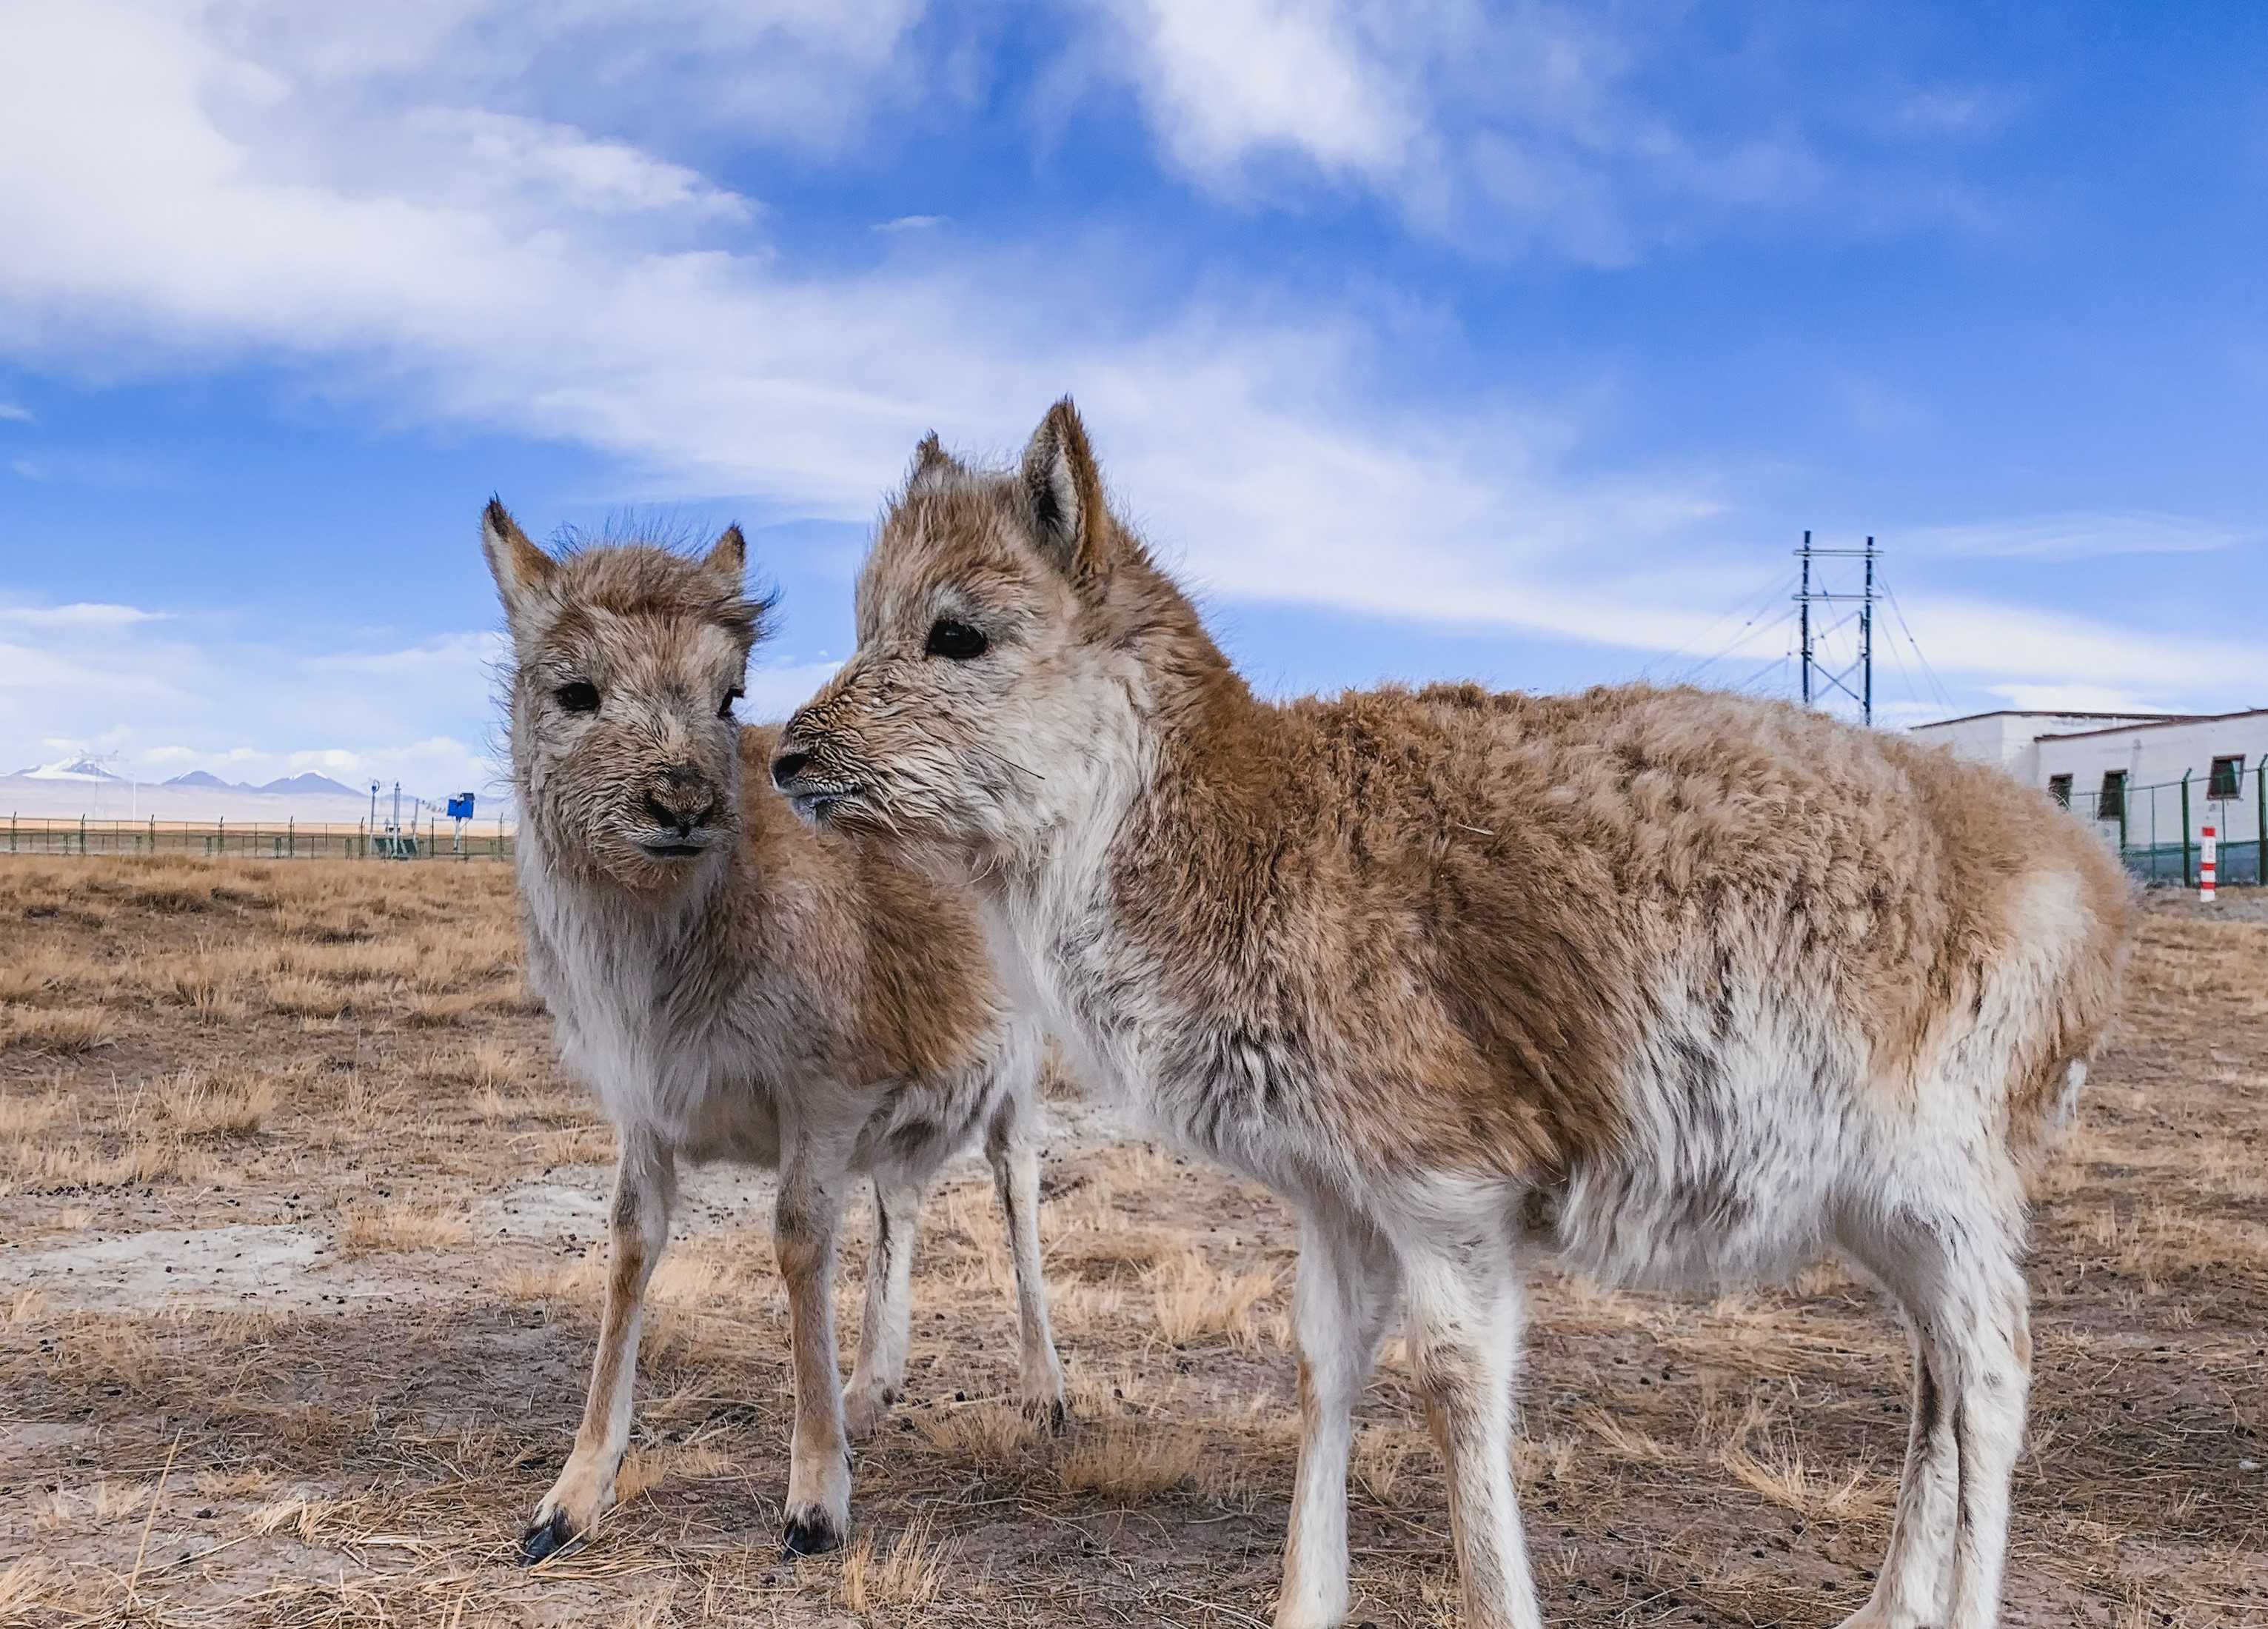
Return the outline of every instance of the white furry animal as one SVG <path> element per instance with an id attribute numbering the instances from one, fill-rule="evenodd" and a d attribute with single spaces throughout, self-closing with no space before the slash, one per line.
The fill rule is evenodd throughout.
<path id="1" fill-rule="evenodd" d="M 1346 1616 L 1349 1412 L 1398 1304 L 1416 1383 L 1444 1452 L 1466 1622 L 1476 1629 L 1534 1629 L 1541 1621 L 1516 1511 L 1510 1452 L 1524 1256 L 1545 1251 L 1616 1282 L 1693 1287 L 1783 1275 L 1831 1249 L 1871 1272 L 1906 1315 L 1915 1360 L 1911 1440 L 1888 1559 L 1852 1629 L 1987 1629 L 1996 1619 L 2029 1374 L 2022 1170 L 2063 1120 L 2112 1007 L 2132 917 L 2129 887 L 2102 844 L 2004 774 L 1778 704 L 1639 686 L 1550 698 L 1452 687 L 1264 704 L 1232 671 L 1190 605 L 1109 511 L 1079 419 L 1065 402 L 1049 414 L 1013 472 L 971 470 L 927 440 L 864 569 L 856 656 L 786 728 L 773 774 L 808 818 L 979 890 L 1002 967 L 1083 1065 L 1173 1136 L 1287 1195 L 1302 1216 L 1297 1309 L 1303 1436 L 1277 1629 L 1326 1629 Z"/>
<path id="2" fill-rule="evenodd" d="M 529 1527 L 524 1553 L 536 1560 L 586 1531 L 608 1505 L 629 1434 L 642 1294 L 668 1235 L 680 1161 L 725 1159 L 779 1168 L 776 1243 L 792 1314 L 796 1409 L 784 1543 L 792 1554 L 833 1548 L 846 1533 L 850 1476 L 845 1437 L 871 1431 L 902 1384 L 908 1348 L 909 1277 L 920 1193 L 944 1161 L 981 1138 L 990 1159 L 1012 1249 L 1025 1406 L 1060 1418 L 1063 1377 L 1049 1333 L 1036 1226 L 1038 1034 L 1004 1006 L 968 896 L 802 826 L 762 781 L 777 732 L 738 725 L 731 713 L 766 607 L 746 597 L 742 538 L 734 527 L 700 561 L 644 545 L 586 549 L 556 560 L 534 546 L 492 501 L 482 538 L 513 636 L 510 741 L 520 812 L 519 867 L 532 981 L 555 1015 L 564 1059 L 600 1096 L 621 1133 L 605 1309 L 593 1382 L 572 1455 Z M 846 1396 L 838 1373 L 831 1294 L 838 1221 L 854 1174 L 872 1175 L 878 1217 L 859 1350 Z"/>

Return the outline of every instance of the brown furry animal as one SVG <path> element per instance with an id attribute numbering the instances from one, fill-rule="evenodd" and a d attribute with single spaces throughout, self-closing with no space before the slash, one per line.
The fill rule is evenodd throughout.
<path id="1" fill-rule="evenodd" d="M 1543 1251 L 1613 1280 L 1691 1287 L 1783 1275 L 1832 1249 L 1871 1272 L 1905 1311 L 1916 1360 L 1911 1441 L 1889 1558 L 1855 1625 L 1983 1629 L 1995 1620 L 2028 1378 L 2022 1166 L 2065 1118 L 2112 1006 L 2132 916 L 2127 881 L 2089 834 L 1999 772 L 1775 703 L 1636 686 L 1551 698 L 1447 686 L 1265 704 L 1233 673 L 1188 601 L 1108 510 L 1081 424 L 1067 401 L 1050 412 L 1012 473 L 968 470 L 928 440 L 879 535 L 859 586 L 858 654 L 786 729 L 773 774 L 808 818 L 978 888 L 1003 969 L 1085 1065 L 1172 1135 L 1287 1195 L 1303 1219 L 1297 1308 L 1303 1437 L 1278 1629 L 1323 1629 L 1345 1617 L 1348 1415 L 1398 1301 L 1418 1389 L 1445 1454 L 1467 1623 L 1498 1629 L 1540 1623 L 1515 1507 L 1510 1451 L 1522 1257 Z"/>
<path id="2" fill-rule="evenodd" d="M 983 1138 L 1012 1239 L 1026 1405 L 1060 1416 L 1063 1378 L 1049 1334 L 1036 1228 L 1038 1034 L 1006 1012 L 967 890 L 944 886 L 800 824 L 763 782 L 777 731 L 738 724 L 731 711 L 768 606 L 745 595 L 743 540 L 733 527 L 699 561 L 644 545 L 588 548 L 556 560 L 530 542 L 499 504 L 490 504 L 482 541 L 512 631 L 510 743 L 522 819 L 519 853 L 531 979 L 554 1013 L 564 1059 L 600 1095 L 621 1132 L 606 1302 L 594 1375 L 572 1456 L 529 1527 L 525 1554 L 533 1561 L 585 1532 L 608 1504 L 628 1436 L 642 1294 L 668 1235 L 679 1161 L 726 1159 L 779 1168 L 776 1245 L 791 1304 L 796 1405 L 784 1544 L 794 1554 L 833 1548 L 847 1530 L 847 1439 L 872 1430 L 903 1382 L 910 1261 L 921 1190 L 946 1160 Z M 846 1397 L 838 1370 L 831 1293 L 839 1215 L 856 1173 L 872 1176 L 878 1218 L 859 1350 Z"/>

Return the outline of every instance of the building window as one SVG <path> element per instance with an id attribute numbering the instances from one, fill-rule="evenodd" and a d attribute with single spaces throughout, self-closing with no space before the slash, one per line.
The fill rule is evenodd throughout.
<path id="1" fill-rule="evenodd" d="M 2073 779 L 2070 773 L 2052 775 L 2049 778 L 2048 789 L 2051 796 L 2058 805 L 2066 808 L 2070 807 Z"/>
<path id="2" fill-rule="evenodd" d="M 2234 799 L 2239 796 L 2243 770 L 2243 759 L 2241 756 L 2216 756 L 2212 759 L 2207 795 L 2211 799 Z"/>
<path id="3" fill-rule="evenodd" d="M 2096 811 L 2097 819 L 2123 819 L 2124 814 L 2124 797 L 2128 773 L 2124 770 L 2109 770 L 2103 774 Z"/>

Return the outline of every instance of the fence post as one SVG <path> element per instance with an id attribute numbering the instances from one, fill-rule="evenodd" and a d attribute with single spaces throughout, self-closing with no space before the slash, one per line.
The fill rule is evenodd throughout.
<path id="1" fill-rule="evenodd" d="M 2191 868 L 2192 846 L 2191 834 L 2191 808 L 2190 788 L 2191 771 L 2185 770 L 2181 784 L 2182 844 L 2183 862 L 2182 884 L 2185 888 L 2193 885 L 2196 880 Z"/>
<path id="2" fill-rule="evenodd" d="M 287 857 L 296 858 L 296 817 L 287 817 Z"/>

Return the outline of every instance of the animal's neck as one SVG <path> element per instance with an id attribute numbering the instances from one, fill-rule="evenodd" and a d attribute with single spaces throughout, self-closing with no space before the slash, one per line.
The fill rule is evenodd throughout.
<path id="1" fill-rule="evenodd" d="M 1086 817 L 1052 829 L 1031 865 L 977 876 L 978 886 L 998 900 L 1000 922 L 1038 989 L 1057 996 L 1047 1004 L 1062 1013 L 1109 999 L 1062 984 L 1068 962 L 1099 955 L 1098 970 L 1135 939 L 1148 939 L 1164 911 L 1204 925 L 1208 947 L 1248 931 L 1256 908 L 1275 884 L 1274 852 L 1300 838 L 1314 801 L 1306 778 L 1296 719 L 1254 697 L 1183 600 L 1160 578 L 1171 600 L 1123 648 L 1138 663 L 1129 679 L 1130 761 Z"/>

